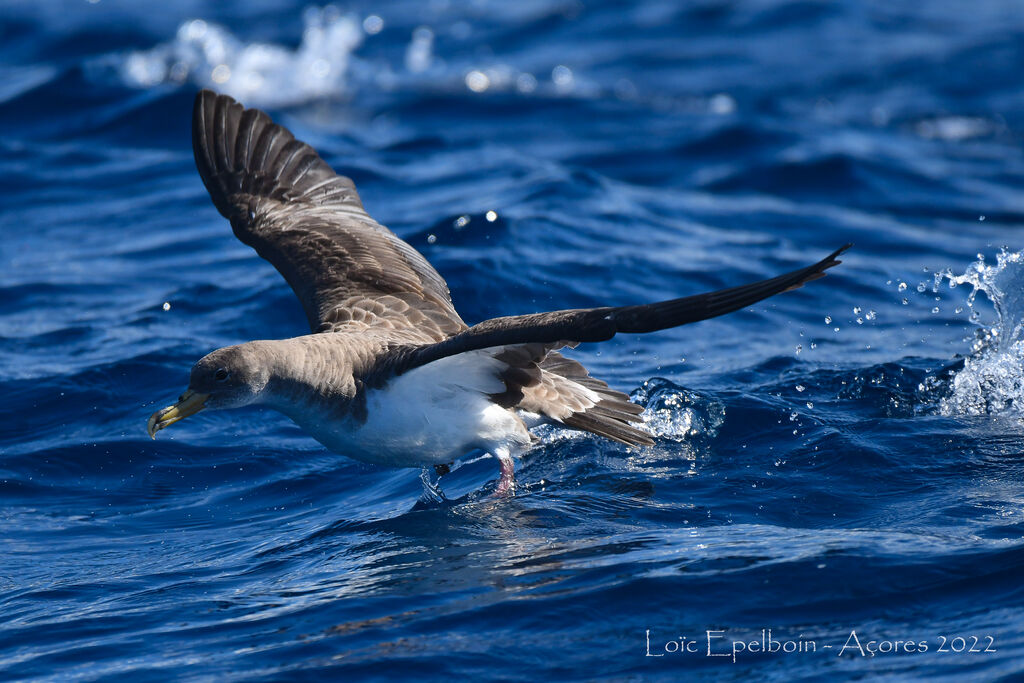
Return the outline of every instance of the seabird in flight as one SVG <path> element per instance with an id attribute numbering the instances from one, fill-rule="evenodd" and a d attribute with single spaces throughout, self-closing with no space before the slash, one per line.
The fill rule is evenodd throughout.
<path id="1" fill-rule="evenodd" d="M 494 318 L 469 327 L 456 312 L 446 282 L 419 252 L 366 214 L 351 179 L 337 174 L 310 148 L 260 110 L 244 108 L 232 98 L 203 89 L 194 101 L 193 146 L 198 171 L 218 211 L 229 220 L 236 236 L 276 267 L 293 289 L 305 311 L 312 333 L 290 339 L 253 341 L 212 351 L 193 366 L 188 388 L 176 404 L 155 412 L 148 420 L 149 435 L 199 411 L 262 404 L 282 412 L 330 450 L 358 460 L 385 466 L 447 469 L 447 465 L 479 448 L 499 459 L 501 474 L 496 492 L 509 492 L 513 486 L 513 457 L 532 443 L 528 425 L 544 420 L 632 445 L 652 445 L 651 435 L 637 428 L 642 409 L 557 350 L 609 339 L 617 333 L 645 333 L 703 320 L 735 311 L 823 276 L 849 244 L 813 265 L 752 284 L 650 304 L 567 310 Z"/>

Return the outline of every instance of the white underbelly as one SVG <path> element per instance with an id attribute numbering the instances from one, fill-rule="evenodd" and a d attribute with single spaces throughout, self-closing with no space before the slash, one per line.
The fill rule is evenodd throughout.
<path id="1" fill-rule="evenodd" d="M 496 376 L 496 361 L 483 352 L 473 352 L 440 360 L 409 372 L 393 380 L 382 389 L 368 390 L 366 398 L 366 421 L 361 424 L 350 422 L 335 428 L 323 423 L 310 430 L 318 440 L 330 449 L 356 459 L 385 466 L 414 467 L 451 462 L 463 457 L 475 449 L 491 450 L 503 446 L 513 448 L 529 444 L 530 438 L 525 426 L 512 411 L 492 403 L 486 394 L 504 392 L 505 386 Z"/>

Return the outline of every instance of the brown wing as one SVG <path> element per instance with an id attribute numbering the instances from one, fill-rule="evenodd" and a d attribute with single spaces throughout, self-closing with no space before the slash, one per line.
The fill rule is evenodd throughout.
<path id="1" fill-rule="evenodd" d="M 445 281 L 420 253 L 366 214 L 351 179 L 336 174 L 309 145 L 295 139 L 287 129 L 273 123 L 263 111 L 244 108 L 230 97 L 203 89 L 196 97 L 193 115 L 193 146 L 197 168 L 219 212 L 230 220 L 236 236 L 277 268 L 297 295 L 314 332 L 330 331 L 344 325 L 382 326 L 418 329 L 426 340 L 438 341 L 467 329 L 455 310 Z"/>
<path id="2" fill-rule="evenodd" d="M 626 395 L 611 389 L 603 382 L 591 376 L 581 364 L 557 354 L 556 349 L 586 341 L 605 341 L 618 333 L 645 333 L 699 321 L 732 312 L 779 293 L 794 289 L 823 276 L 826 270 L 840 263 L 837 258 L 847 245 L 815 264 L 774 278 L 728 289 L 645 305 L 568 310 L 492 319 L 438 343 L 416 346 L 399 346 L 375 362 L 362 377 L 368 386 L 382 385 L 390 378 L 444 357 L 481 349 L 494 349 L 493 357 L 503 362 L 504 369 L 498 373 L 507 390 L 490 397 L 495 403 L 544 415 L 567 426 L 592 432 L 633 446 L 652 443 L 651 436 L 636 428 L 641 408 L 629 402 Z"/>
<path id="3" fill-rule="evenodd" d="M 438 359 L 478 349 L 519 345 L 547 345 L 551 351 L 572 342 L 594 342 L 608 340 L 618 333 L 646 333 L 700 321 L 735 311 L 777 294 L 798 288 L 808 282 L 823 277 L 826 270 L 841 263 L 837 257 L 852 245 L 845 245 L 817 263 L 773 278 L 737 287 L 654 303 L 630 306 L 575 309 L 497 318 L 485 321 L 447 339 L 428 345 L 398 349 L 380 362 L 374 373 L 378 382 Z"/>

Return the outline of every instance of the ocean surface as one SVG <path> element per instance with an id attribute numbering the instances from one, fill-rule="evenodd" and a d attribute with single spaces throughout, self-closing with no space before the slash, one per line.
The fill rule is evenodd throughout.
<path id="1" fill-rule="evenodd" d="M 429 0 L 316 7 L 264 0 L 144 3 L 127 0 L 7 0 L 0 25 L 0 678 L 35 680 L 646 680 L 810 680 L 872 677 L 991 680 L 1024 676 L 1024 136 L 1024 14 L 1014 2 L 699 0 L 692 2 Z M 442 480 L 448 502 L 426 502 L 417 471 L 374 468 L 331 454 L 278 413 L 254 409 L 201 414 L 148 440 L 145 419 L 185 389 L 191 363 L 217 346 L 306 333 L 305 317 L 282 277 L 233 236 L 200 183 L 190 151 L 190 110 L 198 87 L 213 87 L 270 112 L 356 182 L 368 211 L 427 256 L 448 282 L 465 320 L 561 308 L 646 302 L 749 282 L 812 263 L 848 241 L 856 245 L 826 278 L 738 313 L 679 329 L 582 346 L 570 354 L 642 405 L 656 445 L 633 450 L 587 434 L 550 429 L 519 464 L 517 496 L 494 499 L 495 460 L 472 460 Z"/>

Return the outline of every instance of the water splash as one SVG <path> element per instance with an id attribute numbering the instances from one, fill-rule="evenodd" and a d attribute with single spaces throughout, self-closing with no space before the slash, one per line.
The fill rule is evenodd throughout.
<path id="1" fill-rule="evenodd" d="M 688 441 L 698 436 L 709 439 L 715 437 L 725 418 L 725 406 L 720 403 L 661 378 L 651 378 L 631 394 L 631 400 L 645 407 L 642 416 L 645 430 L 660 439 L 667 439 L 679 442 Z"/>
<path id="2" fill-rule="evenodd" d="M 965 359 L 963 368 L 957 371 L 939 387 L 937 381 L 927 388 L 940 394 L 938 409 L 942 415 L 971 415 L 1006 414 L 1024 417 L 1024 300 L 1024 252 L 1011 252 L 1004 250 L 998 255 L 995 265 L 987 264 L 982 256 L 961 275 L 955 275 L 949 270 L 936 274 L 934 289 L 948 279 L 950 286 L 969 285 L 973 288 L 966 300 L 972 322 L 980 323 L 980 316 L 975 307 L 977 293 L 984 293 L 995 309 L 996 317 L 991 325 L 984 325 L 978 330 L 970 356 Z"/>
<path id="3" fill-rule="evenodd" d="M 719 402 L 697 393 L 683 388 L 663 378 L 651 378 L 630 394 L 631 401 L 644 407 L 641 417 L 644 422 L 636 426 L 659 440 L 667 440 L 682 444 L 702 443 L 715 437 L 725 418 L 725 406 Z M 535 430 L 542 443 L 550 445 L 573 439 L 587 438 L 584 432 L 562 428 L 549 424 L 539 424 Z"/>
<path id="4" fill-rule="evenodd" d="M 294 50 L 281 44 L 249 43 L 224 26 L 197 18 L 182 23 L 171 40 L 146 50 L 106 55 L 87 62 L 84 68 L 92 79 L 143 89 L 188 83 L 230 94 L 249 106 L 267 107 L 296 105 L 319 99 L 349 96 L 362 88 L 390 91 L 407 89 L 447 93 L 512 94 L 524 97 L 593 99 L 608 98 L 645 103 L 659 111 L 673 110 L 694 114 L 731 115 L 737 111 L 737 101 L 727 93 L 699 96 L 669 97 L 662 93 L 644 92 L 628 79 L 620 78 L 612 84 L 602 83 L 561 63 L 526 71 L 490 56 L 437 53 L 437 31 L 426 24 L 413 29 L 401 63 L 391 63 L 377 56 L 373 62 L 361 60 L 354 54 L 366 37 L 381 33 L 385 21 L 375 13 L 362 18 L 329 5 L 322 8 L 310 7 L 303 12 L 304 28 L 300 45 Z M 0 86 L 0 102 L 6 92 Z"/>
<path id="5" fill-rule="evenodd" d="M 296 104 L 317 98 L 344 93 L 352 53 L 362 43 L 364 31 L 358 17 L 340 13 L 330 6 L 322 9 L 311 8 L 302 15 L 305 24 L 301 43 L 294 51 L 280 45 L 264 43 L 245 44 L 224 27 L 198 19 L 185 22 L 179 28 L 174 40 L 146 50 L 119 56 L 112 65 L 121 81 L 132 87 L 147 88 L 162 84 L 190 82 L 233 95 L 250 105 L 265 106 Z"/>

